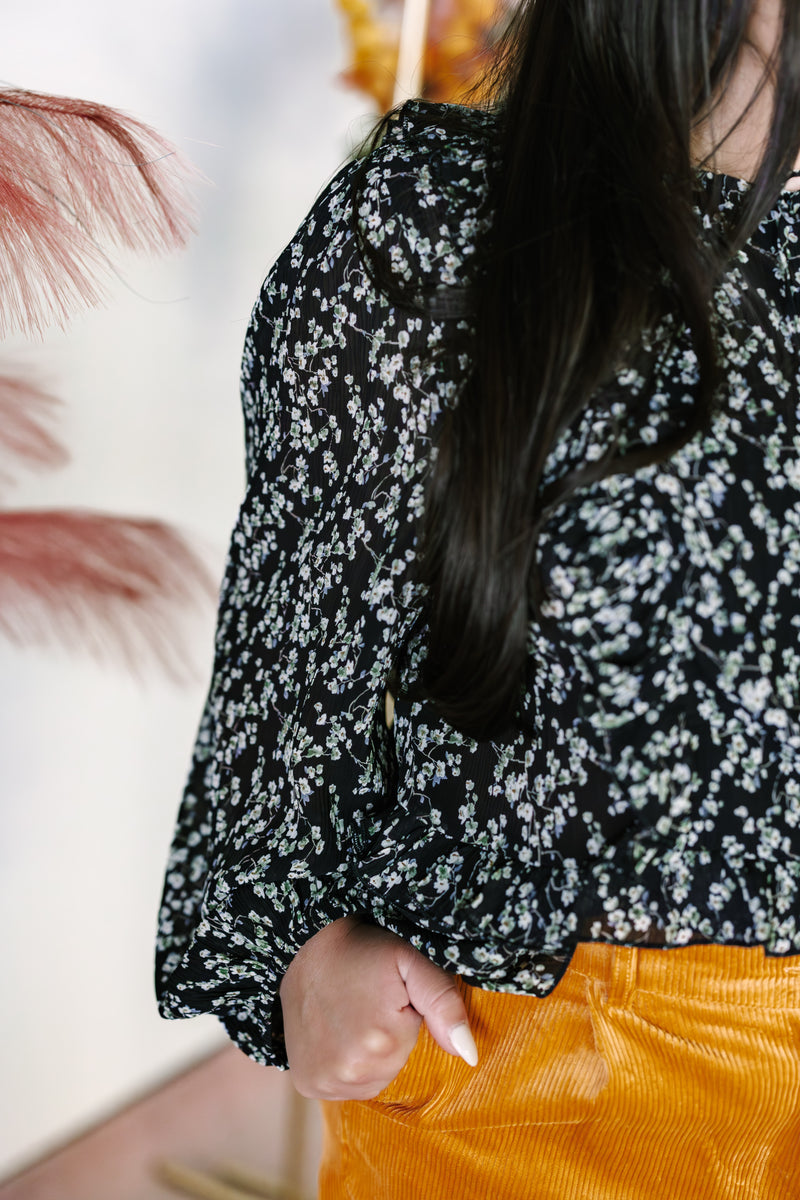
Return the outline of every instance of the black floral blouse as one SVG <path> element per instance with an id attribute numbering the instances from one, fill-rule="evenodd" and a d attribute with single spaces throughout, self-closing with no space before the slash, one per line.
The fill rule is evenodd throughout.
<path id="1" fill-rule="evenodd" d="M 548 588 L 547 629 L 531 623 L 528 681 L 522 704 L 528 731 L 505 743 L 476 743 L 445 724 L 425 704 L 398 701 L 392 732 L 383 718 L 386 681 L 396 660 L 410 679 L 423 652 L 422 593 L 415 579 L 416 535 L 435 426 L 469 364 L 457 353 L 433 353 L 468 321 L 464 302 L 476 238 L 484 226 L 493 119 L 476 113 L 462 134 L 439 127 L 436 107 L 412 102 L 372 154 L 356 201 L 361 232 L 405 284 L 428 288 L 426 313 L 395 305 L 375 285 L 353 230 L 353 163 L 335 177 L 270 273 L 254 311 L 244 351 L 243 390 L 249 476 L 221 595 L 215 669 L 168 867 L 159 928 L 157 979 L 161 1013 L 171 1018 L 215 1011 L 241 1049 L 260 1062 L 285 1064 L 276 989 L 298 947 L 325 924 L 347 913 L 365 914 L 478 986 L 544 996 L 554 987 L 580 939 L 674 946 L 696 940 L 762 946 L 772 955 L 800 954 L 800 445 L 797 380 L 800 327 L 793 300 L 800 266 L 800 193 L 783 193 L 718 289 L 717 308 L 726 385 L 713 426 L 664 463 L 586 486 L 552 515 L 540 551 Z M 698 369 L 686 331 L 672 329 L 647 398 L 641 440 L 656 441 L 671 406 L 690 400 Z M 590 410 L 550 454 L 550 477 L 603 450 L 607 419 Z M 722 209 L 740 204 L 740 184 L 722 179 Z M 619 373 L 618 388 L 641 392 L 643 379 L 632 369 Z M 747 287 L 758 287 L 760 308 L 746 303 Z"/>

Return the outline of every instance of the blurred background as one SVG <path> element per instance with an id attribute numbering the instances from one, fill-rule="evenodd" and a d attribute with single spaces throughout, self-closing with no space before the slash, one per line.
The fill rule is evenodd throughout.
<path id="1" fill-rule="evenodd" d="M 116 270 L 104 307 L 78 315 L 63 332 L 51 330 L 40 344 L 13 337 L 4 346 L 4 362 L 31 374 L 65 401 L 58 425 L 73 461 L 60 471 L 23 477 L 10 498 L 15 507 L 76 506 L 167 519 L 191 536 L 218 578 L 243 484 L 237 366 L 249 313 L 270 262 L 289 239 L 316 195 L 363 134 L 371 102 L 338 79 L 347 62 L 346 23 L 329 0 L 138 0 L 136 6 L 85 0 L 4 0 L 0 76 L 5 84 L 99 101 L 126 111 L 160 131 L 199 167 L 209 182 L 196 187 L 199 233 L 184 252 L 155 259 L 114 254 Z M 179 688 L 148 666 L 137 681 L 121 667 L 60 649 L 16 650 L 0 640 L 0 1106 L 0 1179 L 225 1041 L 214 1018 L 165 1023 L 156 1013 L 151 980 L 154 928 L 164 863 L 210 667 L 214 612 L 209 604 L 203 615 L 185 620 L 195 680 Z"/>

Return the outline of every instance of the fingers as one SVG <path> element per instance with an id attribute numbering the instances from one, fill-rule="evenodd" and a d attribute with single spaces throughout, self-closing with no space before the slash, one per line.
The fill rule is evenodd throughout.
<path id="1" fill-rule="evenodd" d="M 478 1053 L 469 1028 L 466 1010 L 454 979 L 393 933 L 351 918 L 341 918 L 311 937 L 289 965 L 280 988 L 287 1055 L 294 1085 L 302 1095 L 320 1099 L 368 1099 L 377 1095 L 396 1077 L 413 1049 L 422 1018 L 439 1047 L 475 1066 Z"/>
<path id="2" fill-rule="evenodd" d="M 287 1055 L 294 1085 L 303 1096 L 319 1099 L 366 1099 L 375 1096 L 387 1086 L 404 1065 L 415 1043 L 422 1018 L 408 1002 L 408 995 L 396 965 L 397 947 L 404 944 L 391 933 L 344 917 L 320 930 L 302 947 L 286 971 L 280 989 Z"/>
<path id="3" fill-rule="evenodd" d="M 477 1066 L 478 1053 L 469 1025 L 467 1012 L 453 976 L 449 975 L 411 947 L 405 945 L 398 956 L 398 969 L 405 983 L 410 1003 L 424 1020 L 431 1035 L 441 1048 L 451 1054 L 458 1055 L 471 1066 Z"/>
<path id="4" fill-rule="evenodd" d="M 381 1030 L 373 1027 L 336 1046 L 318 1046 L 315 1055 L 290 1058 L 291 1077 L 296 1090 L 309 1099 L 340 1100 L 364 1100 L 374 1098 L 390 1084 L 404 1066 L 413 1047 L 422 1018 L 409 1007 L 404 1012 L 396 1016 L 391 1030 Z"/>

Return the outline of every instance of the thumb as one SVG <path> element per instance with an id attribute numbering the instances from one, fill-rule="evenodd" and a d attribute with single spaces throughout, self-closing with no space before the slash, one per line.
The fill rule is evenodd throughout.
<path id="1" fill-rule="evenodd" d="M 460 1056 L 471 1066 L 477 1066 L 478 1053 L 469 1025 L 466 1009 L 453 976 L 444 971 L 411 947 L 406 946 L 398 957 L 398 969 L 404 981 L 410 1003 L 425 1021 L 431 1035 L 441 1048 L 448 1053 Z"/>

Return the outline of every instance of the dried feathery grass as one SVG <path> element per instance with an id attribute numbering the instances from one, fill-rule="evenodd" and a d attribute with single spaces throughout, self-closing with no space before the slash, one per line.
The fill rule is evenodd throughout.
<path id="1" fill-rule="evenodd" d="M 70 459 L 66 449 L 50 429 L 59 400 L 32 380 L 20 375 L 2 374 L 0 378 L 0 483 L 12 484 L 18 475 L 14 467 L 49 469 L 63 465 Z"/>
<path id="2" fill-rule="evenodd" d="M 167 141 L 139 121 L 105 106 L 82 100 L 46 95 L 8 87 L 0 89 L 0 301 L 0 338 L 12 330 L 37 335 L 53 321 L 63 324 L 76 309 L 100 300 L 109 247 L 159 252 L 183 245 L 192 228 L 185 192 L 191 169 Z"/>
<path id="3" fill-rule="evenodd" d="M 177 617 L 189 606 L 206 606 L 215 589 L 209 572 L 180 534 L 162 521 L 130 518 L 75 510 L 37 511 L 7 510 L 0 513 L 0 632 L 17 644 L 77 643 L 99 657 L 119 655 L 135 670 L 154 658 L 177 680 L 186 676 L 186 657 Z"/>

